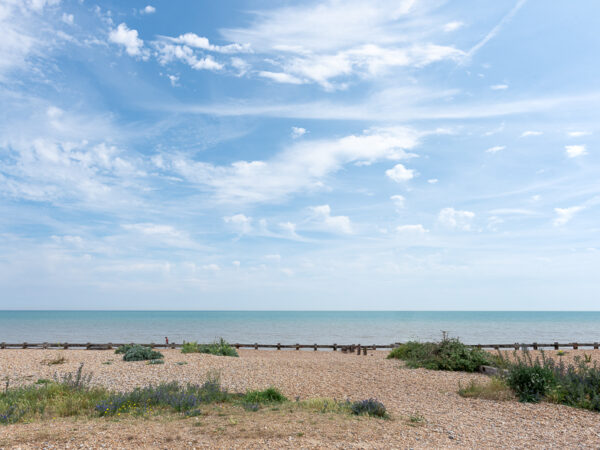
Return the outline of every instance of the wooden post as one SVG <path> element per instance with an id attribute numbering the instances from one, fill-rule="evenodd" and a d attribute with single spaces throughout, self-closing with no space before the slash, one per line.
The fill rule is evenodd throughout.
<path id="1" fill-rule="evenodd" d="M 236 351 L 237 350 L 239 350 L 240 346 L 239 344 L 235 344 Z"/>
<path id="2" fill-rule="evenodd" d="M 296 345 L 295 350 L 298 351 L 300 350 L 300 346 L 297 342 Z"/>
<path id="3" fill-rule="evenodd" d="M 520 346 L 518 345 L 520 344 L 516 343 L 514 345 L 514 349 L 517 350 L 518 350 Z"/>
<path id="4" fill-rule="evenodd" d="M 277 350 L 281 350 L 281 343 L 277 343 Z"/>
<path id="5" fill-rule="evenodd" d="M 337 345 L 335 342 L 333 345 L 333 351 L 337 351 Z"/>
<path id="6" fill-rule="evenodd" d="M 573 343 L 572 345 L 574 350 L 577 350 L 578 348 L 578 343 Z"/>
<path id="7" fill-rule="evenodd" d="M 45 342 L 42 344 L 42 348 L 45 349 L 49 348 L 48 347 L 48 343 L 46 342 Z"/>
<path id="8" fill-rule="evenodd" d="M 555 350 L 559 350 L 559 346 L 558 342 L 554 342 L 554 348 Z"/>
<path id="9" fill-rule="evenodd" d="M 7 343 L 3 342 L 1 343 L 0 344 L 0 349 L 4 349 L 6 348 L 6 344 Z"/>
<path id="10" fill-rule="evenodd" d="M 255 343 L 254 348 L 256 350 L 258 350 L 258 345 L 259 344 Z"/>
<path id="11" fill-rule="evenodd" d="M 495 345 L 494 348 L 495 350 L 499 350 L 499 346 L 497 345 Z"/>
<path id="12" fill-rule="evenodd" d="M 69 345 L 66 341 L 63 345 L 63 349 L 68 349 L 69 347 Z"/>
<path id="13" fill-rule="evenodd" d="M 22 344 L 22 348 L 25 349 L 26 349 L 28 344 L 25 342 Z"/>
<path id="14" fill-rule="evenodd" d="M 357 355 L 360 355 L 361 353 L 361 346 L 362 345 L 358 344 L 357 349 Z"/>
<path id="15" fill-rule="evenodd" d="M 91 343 L 87 342 L 89 343 L 86 343 L 86 349 L 89 350 L 91 346 Z"/>
<path id="16" fill-rule="evenodd" d="M 538 346 L 537 342 L 534 342 L 533 345 L 533 350 L 538 350 Z"/>
<path id="17" fill-rule="evenodd" d="M 599 344 L 598 342 L 594 342 L 593 347 L 595 349 L 599 349 Z"/>
<path id="18" fill-rule="evenodd" d="M 317 345 L 315 342 L 314 347 L 314 351 L 317 351 Z"/>
<path id="19" fill-rule="evenodd" d="M 367 354 L 367 347 L 363 347 L 363 355 L 366 356 Z"/>
<path id="20" fill-rule="evenodd" d="M 172 343 L 171 344 L 171 349 L 175 349 L 176 347 L 176 343 L 174 342 Z"/>

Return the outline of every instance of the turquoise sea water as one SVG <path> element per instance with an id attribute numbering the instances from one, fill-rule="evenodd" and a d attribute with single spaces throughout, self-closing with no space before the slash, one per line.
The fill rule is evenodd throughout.
<path id="1" fill-rule="evenodd" d="M 428 340 L 441 338 L 442 329 L 470 344 L 482 343 L 547 342 L 600 341 L 600 312 L 477 312 L 449 311 L 429 312 L 394 311 L 361 312 L 355 311 L 337 312 L 315 311 L 0 311 L 0 342 L 149 342 L 162 343 L 167 335 L 171 342 L 192 341 L 208 342 L 217 337 L 223 337 L 231 342 L 252 343 L 351 344 L 385 344 L 413 339 Z"/>

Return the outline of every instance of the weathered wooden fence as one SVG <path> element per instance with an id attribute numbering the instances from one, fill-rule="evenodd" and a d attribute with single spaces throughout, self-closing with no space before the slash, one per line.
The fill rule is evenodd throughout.
<path id="1" fill-rule="evenodd" d="M 390 344 L 379 345 L 351 344 L 335 344 L 328 345 L 316 344 L 263 344 L 255 343 L 251 344 L 235 343 L 231 345 L 237 349 L 243 348 L 252 349 L 273 349 L 277 350 L 288 349 L 299 350 L 303 349 L 340 351 L 344 353 L 354 353 L 366 355 L 368 350 L 391 349 L 402 344 L 398 342 Z M 125 345 L 124 343 L 88 343 L 47 342 L 39 343 L 12 343 L 0 342 L 0 349 L 70 349 L 106 350 Z M 599 342 L 587 343 L 561 343 L 557 342 L 549 343 L 539 343 L 535 342 L 529 344 L 523 343 L 501 344 L 472 344 L 471 347 L 501 350 L 511 349 L 520 350 L 531 349 L 535 350 L 542 349 L 551 349 L 570 348 L 574 349 L 585 348 L 600 349 Z M 139 344 L 153 348 L 165 348 L 172 349 L 181 348 L 182 344 L 174 343 L 164 344 L 150 343 L 148 344 Z"/>

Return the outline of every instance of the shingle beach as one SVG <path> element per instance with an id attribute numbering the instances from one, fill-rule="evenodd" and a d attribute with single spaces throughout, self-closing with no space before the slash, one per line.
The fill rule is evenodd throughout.
<path id="1" fill-rule="evenodd" d="M 289 399 L 320 397 L 357 400 L 375 397 L 385 404 L 392 418 L 387 420 L 303 412 L 241 414 L 236 418 L 206 415 L 201 426 L 195 426 L 190 420 L 126 419 L 118 422 L 100 419 L 84 420 L 60 420 L 0 427 L 0 447 L 82 447 L 107 448 L 153 447 L 170 448 L 182 447 L 233 448 L 242 447 L 363 448 L 490 447 L 533 448 L 600 448 L 600 414 L 548 403 L 525 404 L 514 401 L 494 401 L 462 398 L 457 393 L 458 387 L 476 379 L 486 380 L 484 375 L 405 368 L 401 361 L 384 359 L 388 352 L 380 351 L 361 356 L 330 352 L 241 350 L 239 359 L 199 354 L 183 354 L 177 350 L 164 350 L 165 364 L 152 366 L 142 362 L 125 362 L 111 351 L 59 350 L 28 350 L 0 350 L 0 375 L 14 385 L 33 383 L 38 379 L 74 371 L 84 362 L 84 372 L 93 374 L 92 382 L 119 391 L 164 381 L 201 383 L 211 371 L 219 371 L 223 385 L 233 392 L 277 386 Z M 592 354 L 599 360 L 600 352 L 579 350 L 570 352 L 564 358 L 570 359 L 574 354 Z M 65 364 L 49 366 L 45 362 L 60 355 L 66 358 Z M 411 423 L 410 416 L 423 418 L 423 422 Z"/>

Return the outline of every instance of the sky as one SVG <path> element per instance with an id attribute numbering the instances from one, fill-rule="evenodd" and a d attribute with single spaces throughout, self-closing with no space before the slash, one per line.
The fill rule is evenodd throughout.
<path id="1" fill-rule="evenodd" d="M 0 309 L 499 310 L 597 310 L 600 287 L 600 34 L 596 31 L 600 4 L 594 1 L 548 2 L 539 0 L 467 1 L 420 0 L 390 1 L 190 1 L 0 0 Z"/>

